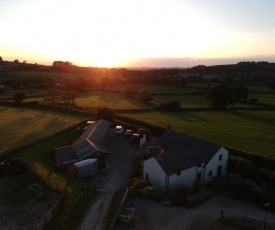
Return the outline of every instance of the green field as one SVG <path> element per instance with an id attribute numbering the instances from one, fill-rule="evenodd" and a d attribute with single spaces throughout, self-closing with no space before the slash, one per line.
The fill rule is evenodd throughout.
<path id="1" fill-rule="evenodd" d="M 145 108 L 149 108 L 148 106 L 144 104 L 139 102 L 139 101 L 127 98 L 120 94 L 113 93 L 99 92 L 95 92 L 91 93 L 84 93 L 80 94 L 80 96 L 76 98 L 76 104 L 79 106 L 85 106 L 98 108 L 97 107 L 105 106 L 114 109 L 137 109 L 141 108 L 141 109 Z"/>
<path id="2" fill-rule="evenodd" d="M 275 105 L 275 94 L 260 94 L 250 93 L 249 96 L 251 98 L 255 98 L 257 99 L 259 103 L 264 103 L 272 105 Z"/>
<path id="3" fill-rule="evenodd" d="M 167 127 L 167 123 L 171 123 L 173 129 L 193 136 L 207 140 L 226 146 L 232 147 L 252 153 L 269 156 L 270 157 L 275 158 L 275 143 L 274 139 L 275 135 L 275 111 L 213 111 L 195 112 L 187 111 L 189 112 L 171 113 L 161 113 L 153 112 L 133 114 L 124 114 L 127 116 L 147 122 L 156 125 L 163 127 Z"/>
<path id="4" fill-rule="evenodd" d="M 112 90 L 115 90 L 123 92 L 128 86 L 133 87 L 133 89 L 137 91 L 138 92 L 140 92 L 145 89 L 149 89 L 153 92 L 156 93 L 194 93 L 199 90 L 195 88 L 182 87 L 166 85 L 152 85 L 134 84 L 126 84 L 128 85 L 124 85 L 116 86 L 112 87 Z"/>
<path id="5" fill-rule="evenodd" d="M 42 138 L 53 134 L 60 130 L 78 123 L 85 118 L 83 117 L 63 114 L 40 110 L 34 110 L 22 108 L 16 108 L 6 107 L 0 106 L 0 127 L 1 131 L 0 148 L 0 152 L 10 148 L 20 146 L 32 141 L 37 138 Z"/>

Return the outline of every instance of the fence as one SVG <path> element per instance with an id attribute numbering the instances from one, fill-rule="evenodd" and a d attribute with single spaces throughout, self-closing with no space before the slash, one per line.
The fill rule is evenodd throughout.
<path id="1" fill-rule="evenodd" d="M 214 194 L 214 188 L 209 188 L 201 191 L 192 195 L 187 196 L 189 197 L 184 197 L 167 193 L 165 194 L 161 191 L 150 191 L 144 192 L 136 190 L 135 191 L 131 190 L 130 191 L 130 196 L 138 196 L 138 197 L 151 199 L 156 201 L 160 201 L 165 198 L 172 202 L 171 203 L 171 204 L 175 204 L 182 205 L 192 206 L 197 204 L 208 198 Z"/>
<path id="2" fill-rule="evenodd" d="M 224 210 L 221 210 L 220 219 L 221 223 L 227 224 L 231 226 L 234 226 L 243 229 L 256 230 L 260 229 L 271 230 L 275 230 L 275 224 L 266 223 L 265 221 L 260 220 L 252 218 L 245 216 L 235 214 L 223 211 Z"/>
<path id="3" fill-rule="evenodd" d="M 65 195 L 64 196 L 64 192 L 61 197 L 59 199 L 48 212 L 40 222 L 35 228 L 35 230 L 43 230 L 48 224 L 54 216 L 58 211 L 63 200 Z"/>
<path id="4" fill-rule="evenodd" d="M 109 230 L 113 230 L 115 228 L 115 224 L 118 216 L 121 211 L 121 210 L 125 204 L 125 201 L 126 203 L 128 197 L 129 191 L 128 187 L 126 187 L 126 191 L 123 197 L 119 208 L 109 228 Z"/>

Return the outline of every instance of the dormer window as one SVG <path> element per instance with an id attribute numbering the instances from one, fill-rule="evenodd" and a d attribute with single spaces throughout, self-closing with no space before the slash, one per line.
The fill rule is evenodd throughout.
<path id="1" fill-rule="evenodd" d="M 219 161 L 222 161 L 222 155 L 223 154 L 219 155 Z"/>

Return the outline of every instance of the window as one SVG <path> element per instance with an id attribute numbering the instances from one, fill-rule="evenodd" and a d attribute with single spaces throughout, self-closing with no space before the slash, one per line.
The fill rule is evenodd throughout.
<path id="1" fill-rule="evenodd" d="M 197 175 L 197 179 L 199 179 L 200 181 L 201 177 L 201 173 L 200 171 Z"/>
<path id="2" fill-rule="evenodd" d="M 177 176 L 181 175 L 181 170 L 179 168 L 177 171 Z"/>
<path id="3" fill-rule="evenodd" d="M 219 161 L 223 160 L 222 159 L 222 155 L 223 154 L 219 155 Z"/>
<path id="4" fill-rule="evenodd" d="M 208 174 L 210 178 L 211 176 L 212 178 L 212 170 L 210 170 Z"/>

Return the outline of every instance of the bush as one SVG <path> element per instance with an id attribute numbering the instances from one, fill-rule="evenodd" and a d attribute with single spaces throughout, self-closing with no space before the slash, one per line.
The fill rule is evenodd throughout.
<path id="1" fill-rule="evenodd" d="M 23 93 L 18 93 L 14 95 L 13 98 L 14 102 L 18 103 L 22 103 L 23 100 L 26 99 L 26 95 Z"/>
<path id="2" fill-rule="evenodd" d="M 114 116 L 115 114 L 114 110 L 111 109 L 106 107 L 100 107 L 99 109 L 98 107 L 97 118 L 98 119 L 104 119 L 109 121 L 113 121 Z"/>
<path id="3" fill-rule="evenodd" d="M 254 175 L 255 168 L 251 161 L 248 160 L 243 158 L 239 158 L 238 160 L 239 161 L 234 164 L 234 171 L 240 174 L 244 177 L 253 177 Z"/>
<path id="4" fill-rule="evenodd" d="M 143 178 L 134 178 L 130 180 L 129 183 L 129 188 L 133 190 L 142 190 L 146 188 L 148 185 L 149 187 L 149 183 Z"/>
<path id="5" fill-rule="evenodd" d="M 248 101 L 248 103 L 254 104 L 258 102 L 258 99 L 256 98 L 250 98 Z"/>
<path id="6" fill-rule="evenodd" d="M 177 101 L 171 101 L 169 102 L 160 104 L 157 109 L 167 111 L 180 111 L 181 109 L 180 103 Z"/>

